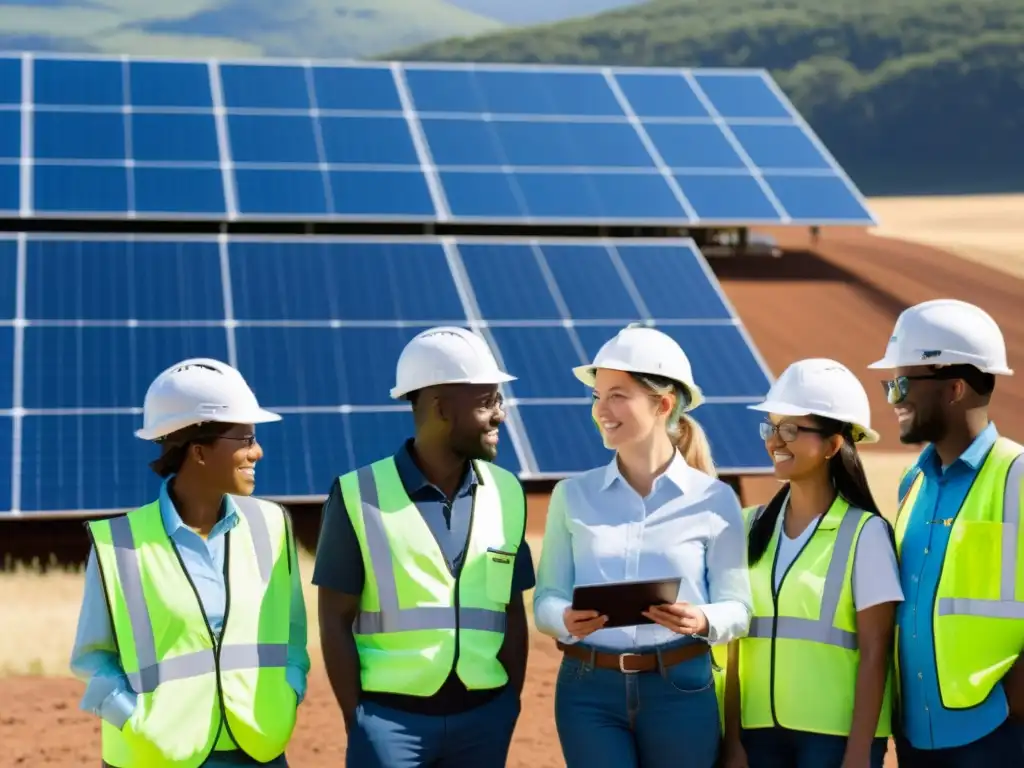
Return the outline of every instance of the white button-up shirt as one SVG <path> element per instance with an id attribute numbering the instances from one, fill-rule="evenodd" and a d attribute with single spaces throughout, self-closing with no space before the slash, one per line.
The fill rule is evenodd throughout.
<path id="1" fill-rule="evenodd" d="M 713 644 L 726 643 L 747 633 L 753 612 L 746 553 L 747 541 L 739 501 L 730 486 L 693 468 L 677 453 L 665 472 L 655 480 L 650 494 L 644 499 L 623 478 L 614 459 L 607 465 L 559 482 L 552 490 L 533 604 L 536 628 L 567 643 L 576 641 L 567 632 L 562 613 L 571 603 L 574 586 L 624 581 L 682 577 L 677 602 L 688 602 L 702 609 L 710 625 L 707 639 Z M 657 646 L 681 639 L 679 635 L 657 624 L 597 630 L 584 640 L 588 645 L 615 651 Z"/>

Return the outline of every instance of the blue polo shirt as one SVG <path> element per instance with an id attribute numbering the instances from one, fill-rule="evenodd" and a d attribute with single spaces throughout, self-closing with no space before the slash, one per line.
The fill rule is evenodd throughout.
<path id="1" fill-rule="evenodd" d="M 957 516 L 980 469 L 999 435 L 994 424 L 990 423 L 957 460 L 944 470 L 932 444 L 923 451 L 915 465 L 924 476 L 912 510 L 904 510 L 909 515 L 901 548 L 900 572 L 905 601 L 897 607 L 901 688 L 900 708 L 903 734 L 913 747 L 924 750 L 953 748 L 981 739 L 999 727 L 1008 717 L 1008 706 L 1002 685 L 998 683 L 980 706 L 962 710 L 947 710 L 941 703 L 934 649 L 933 606 L 952 528 L 940 522 Z M 900 487 L 901 498 L 915 473 L 910 472 Z"/>
<path id="2" fill-rule="evenodd" d="M 405 490 L 416 506 L 437 542 L 453 573 L 458 574 L 462 566 L 467 542 L 475 490 L 480 481 L 470 462 L 454 497 L 449 501 L 443 492 L 427 480 L 417 465 L 410 450 L 414 440 L 408 439 L 394 455 L 397 471 Z M 324 507 L 312 583 L 345 594 L 361 596 L 365 579 L 364 559 L 338 484 L 335 479 Z M 363 697 L 386 706 L 424 714 L 451 714 L 472 709 L 496 697 L 503 689 L 468 691 L 455 672 L 453 663 L 452 671 L 442 688 L 432 698 L 364 691 Z M 525 536 L 519 547 L 514 565 L 512 589 L 522 592 L 535 587 L 535 575 L 532 556 Z"/>

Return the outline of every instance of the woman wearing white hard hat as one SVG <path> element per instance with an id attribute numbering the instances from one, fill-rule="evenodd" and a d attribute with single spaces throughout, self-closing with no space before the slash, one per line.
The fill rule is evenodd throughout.
<path id="1" fill-rule="evenodd" d="M 241 375 L 232 367 L 212 359 L 188 359 L 163 371 L 148 388 L 144 405 L 144 425 L 135 435 L 158 444 L 162 455 L 149 466 L 163 479 L 158 498 L 127 514 L 88 523 L 92 546 L 86 572 L 86 585 L 71 667 L 88 684 L 80 707 L 102 718 L 102 764 L 119 768 L 183 768 L 258 765 L 287 766 L 284 754 L 295 724 L 297 704 L 304 695 L 309 663 L 306 647 L 306 616 L 289 516 L 280 506 L 250 497 L 255 487 L 255 467 L 263 455 L 254 433 L 257 424 L 279 421 L 281 416 L 262 409 Z"/>
<path id="2" fill-rule="evenodd" d="M 891 526 L 878 512 L 855 445 L 879 440 L 871 426 L 868 399 L 861 382 L 843 365 L 830 359 L 806 359 L 790 365 L 772 387 L 764 402 L 749 407 L 767 414 L 759 429 L 783 486 L 767 505 L 743 510 L 750 526 L 748 556 L 754 615 L 747 636 L 729 645 L 725 695 L 725 768 L 789 766 L 882 768 L 890 730 L 892 670 L 890 654 L 896 605 L 903 600 Z"/>
<path id="3" fill-rule="evenodd" d="M 616 452 L 611 463 L 558 483 L 551 495 L 534 602 L 537 629 L 556 638 L 564 655 L 557 677 L 555 715 L 563 754 L 568 767 L 614 766 L 711 768 L 718 758 L 721 732 L 708 643 L 725 643 L 747 632 L 751 599 L 745 564 L 745 537 L 740 506 L 732 489 L 716 477 L 704 431 L 688 413 L 704 401 L 684 351 L 671 337 L 652 328 L 630 325 L 603 346 L 592 363 L 575 369 L 576 376 L 593 389 L 592 414 L 606 446 Z M 657 600 L 616 622 L 595 610 L 573 609 L 573 589 L 580 585 L 678 578 L 668 602 Z"/>

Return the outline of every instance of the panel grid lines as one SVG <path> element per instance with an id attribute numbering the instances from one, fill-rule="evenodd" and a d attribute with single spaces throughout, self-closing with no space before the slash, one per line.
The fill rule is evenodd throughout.
<path id="1" fill-rule="evenodd" d="M 12 362 L 11 459 L 11 472 L 10 485 L 11 493 L 10 510 L 12 514 L 19 514 L 21 507 L 21 495 L 23 440 L 24 364 L 25 360 L 24 345 L 24 324 L 26 300 L 27 270 L 27 235 L 19 232 L 17 244 L 15 319 Z"/>
<path id="2" fill-rule="evenodd" d="M 588 362 L 586 351 L 579 336 L 574 327 L 570 310 L 542 251 L 536 244 L 531 243 L 531 249 L 545 282 L 546 286 L 554 301 L 562 318 L 562 324 L 566 329 L 581 365 Z"/>
<path id="3" fill-rule="evenodd" d="M 0 105 L 0 113 L 21 108 L 23 138 L 18 156 L 0 156 L 0 177 L 19 201 L 22 215 L 69 218 L 455 222 L 640 225 L 875 224 L 861 194 L 764 70 L 745 70 L 443 65 L 394 62 L 372 66 L 305 60 L 286 62 L 168 60 L 140 57 L 69 56 L 20 56 L 21 77 L 37 85 L 19 104 Z M 3 171 L 6 164 L 20 161 L 21 173 L 15 182 Z M 124 125 L 112 130 L 112 115 L 122 114 Z M 120 83 L 105 64 L 117 61 Z"/>

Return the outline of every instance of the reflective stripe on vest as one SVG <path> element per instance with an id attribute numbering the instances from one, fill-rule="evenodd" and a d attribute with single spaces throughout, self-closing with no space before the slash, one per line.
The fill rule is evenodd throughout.
<path id="1" fill-rule="evenodd" d="M 354 627 L 363 689 L 428 697 L 439 689 L 453 669 L 468 690 L 495 688 L 507 683 L 507 674 L 497 657 L 503 641 L 515 559 L 525 529 L 525 495 L 515 475 L 487 462 L 473 462 L 477 476 L 466 548 L 458 576 L 453 575 L 434 537 L 403 485 L 392 457 L 344 475 L 338 482 L 364 559 L 366 578 Z"/>
<path id="2" fill-rule="evenodd" d="M 943 707 L 963 710 L 980 704 L 1011 667 L 1024 644 L 1024 572 L 1021 567 L 1020 552 L 1024 544 L 1021 515 L 1022 487 L 1024 480 L 1024 447 L 1000 436 L 985 459 L 960 509 L 953 518 L 928 522 L 952 528 L 940 576 L 932 619 L 937 670 Z M 901 553 L 906 529 L 925 478 L 922 471 L 912 468 L 917 474 L 899 508 L 896 524 L 897 551 Z M 900 632 L 897 626 L 897 647 Z"/>
<path id="3" fill-rule="evenodd" d="M 852 507 L 838 496 L 785 572 L 779 590 L 775 589 L 775 569 L 784 521 L 781 514 L 763 557 L 750 568 L 755 613 L 747 636 L 739 641 L 739 675 L 742 725 L 747 728 L 777 727 L 847 737 L 852 726 L 854 695 L 860 658 L 856 628 L 856 610 L 851 583 L 857 542 L 863 527 L 873 515 Z M 875 736 L 889 736 L 891 725 L 891 678 L 887 680 Z"/>
<path id="4" fill-rule="evenodd" d="M 380 506 L 379 494 L 372 467 L 364 466 L 357 471 L 366 542 L 370 554 L 371 566 L 376 583 L 380 610 L 359 612 L 354 627 L 355 633 L 366 635 L 418 630 L 455 629 L 455 614 L 450 606 L 424 606 L 400 608 L 394 567 L 389 543 Z M 462 628 L 504 633 L 506 624 L 506 612 L 476 608 L 459 608 L 459 623 Z"/>
<path id="5" fill-rule="evenodd" d="M 220 646 L 212 634 L 196 590 L 182 564 L 175 545 L 165 531 L 158 501 L 125 515 L 89 524 L 122 668 L 139 700 L 132 716 L 120 731 L 105 721 L 102 726 L 103 761 L 120 768 L 144 765 L 156 768 L 196 768 L 216 749 L 240 749 L 263 763 L 282 754 L 294 727 L 296 698 L 285 680 L 292 563 L 287 518 L 279 506 L 244 497 L 231 497 L 242 519 L 226 536 L 226 585 L 228 595 Z M 239 642 L 249 636 L 254 642 Z"/>

